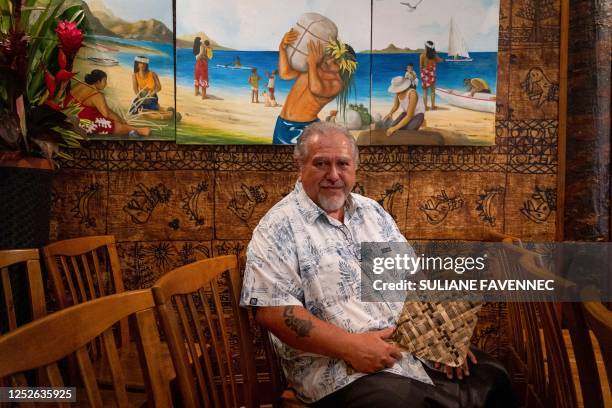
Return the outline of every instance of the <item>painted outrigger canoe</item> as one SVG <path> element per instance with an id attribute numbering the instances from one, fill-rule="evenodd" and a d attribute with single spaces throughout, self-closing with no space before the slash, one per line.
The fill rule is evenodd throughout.
<path id="1" fill-rule="evenodd" d="M 470 92 L 461 92 L 444 88 L 436 88 L 436 95 L 443 99 L 449 104 L 453 106 L 476 111 L 494 113 L 496 112 L 496 99 L 494 94 L 482 93 L 477 93 L 472 96 L 471 97 Z"/>

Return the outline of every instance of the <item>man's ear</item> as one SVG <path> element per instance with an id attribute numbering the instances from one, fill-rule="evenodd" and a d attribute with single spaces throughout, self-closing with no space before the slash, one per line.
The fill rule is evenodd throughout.
<path id="1" fill-rule="evenodd" d="M 297 171 L 298 177 L 298 181 L 300 181 L 301 183 L 302 177 L 302 169 L 303 167 L 301 161 L 296 159 L 297 160 L 294 160 L 295 163 L 298 168 Z"/>

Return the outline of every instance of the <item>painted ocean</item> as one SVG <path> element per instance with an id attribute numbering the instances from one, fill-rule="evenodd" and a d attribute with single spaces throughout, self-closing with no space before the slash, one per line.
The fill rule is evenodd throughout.
<path id="1" fill-rule="evenodd" d="M 231 66 L 236 57 L 239 57 L 243 67 L 255 67 L 262 78 L 260 82 L 260 90 L 264 90 L 267 83 L 265 73 L 277 68 L 278 52 L 272 51 L 215 51 L 213 58 L 209 63 L 210 94 L 221 93 L 242 93 L 246 96 L 251 95 L 248 80 L 250 69 L 231 69 L 224 66 Z M 404 74 L 407 63 L 413 63 L 418 72 L 419 54 L 365 54 L 359 53 L 358 58 L 359 67 L 354 81 L 356 94 L 351 96 L 351 102 L 369 104 L 370 91 L 370 70 L 372 70 L 372 98 L 386 100 L 391 98 L 387 90 L 392 77 Z M 470 54 L 474 60 L 470 62 L 456 63 L 444 62 L 438 65 L 438 86 L 454 89 L 463 89 L 463 79 L 467 77 L 479 77 L 485 79 L 495 93 L 497 68 L 497 52 L 474 52 Z M 191 49 L 177 49 L 177 85 L 193 86 L 194 57 Z M 282 101 L 290 89 L 293 81 L 280 80 L 277 76 L 276 87 L 277 99 Z M 442 58 L 447 55 L 440 53 Z"/>
<path id="2" fill-rule="evenodd" d="M 243 67 L 255 67 L 262 78 L 259 89 L 264 90 L 267 83 L 265 72 L 277 68 L 278 52 L 274 51 L 215 51 L 214 56 L 209 65 L 210 93 L 244 93 L 248 97 L 250 90 L 247 80 L 251 72 L 247 69 L 229 69 L 223 66 L 232 64 L 236 57 L 240 58 Z M 419 54 L 368 54 L 358 53 L 359 67 L 354 81 L 355 91 L 351 98 L 351 102 L 369 104 L 370 91 L 370 69 L 372 73 L 372 97 L 376 99 L 389 100 L 391 95 L 386 91 L 392 77 L 404 74 L 406 65 L 412 62 L 418 72 Z M 454 89 L 463 89 L 463 77 L 479 77 L 485 79 L 495 93 L 497 68 L 497 52 L 471 52 L 472 61 L 460 63 L 444 62 L 438 65 L 437 86 Z M 151 69 L 163 76 L 172 77 L 174 73 L 172 44 L 96 36 L 99 39 L 132 46 L 148 48 L 160 53 L 149 56 Z M 176 73 L 177 85 L 193 86 L 194 57 L 191 49 L 178 48 L 177 53 L 177 64 Z M 111 54 L 123 65 L 131 67 L 138 51 L 128 50 Z M 284 81 L 277 77 L 276 86 L 277 98 L 282 101 L 290 89 L 293 81 Z M 443 52 L 439 54 L 442 58 L 446 56 Z"/>
<path id="3" fill-rule="evenodd" d="M 161 76 L 171 77 L 174 75 L 173 52 L 173 44 L 169 43 L 162 43 L 125 39 L 113 37 L 99 36 L 88 37 L 105 43 L 110 42 L 110 48 L 115 43 L 124 45 L 152 49 L 160 54 L 146 54 L 150 61 L 150 68 Z M 134 61 L 134 56 L 142 54 L 135 50 L 126 49 L 119 52 L 107 52 L 108 55 L 117 59 L 122 66 L 133 67 Z"/>

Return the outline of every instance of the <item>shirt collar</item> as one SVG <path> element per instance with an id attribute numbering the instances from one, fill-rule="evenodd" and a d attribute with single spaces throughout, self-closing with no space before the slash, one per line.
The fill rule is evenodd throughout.
<path id="1" fill-rule="evenodd" d="M 305 191 L 301 182 L 297 181 L 295 185 L 294 191 L 296 195 L 295 200 L 301 214 L 306 221 L 311 224 L 315 222 L 320 216 L 327 216 L 326 212 L 311 200 Z M 345 203 L 345 221 L 349 218 L 351 218 L 357 209 L 362 207 L 360 202 L 354 198 L 354 194 L 350 192 Z"/>

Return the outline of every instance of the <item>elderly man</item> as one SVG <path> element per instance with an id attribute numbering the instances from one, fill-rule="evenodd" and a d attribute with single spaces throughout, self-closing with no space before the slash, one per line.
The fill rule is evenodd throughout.
<path id="1" fill-rule="evenodd" d="M 401 310 L 402 304 L 360 302 L 360 242 L 405 242 L 404 238 L 390 215 L 376 201 L 350 192 L 355 184 L 358 152 L 354 139 L 344 128 L 321 121 L 306 128 L 295 147 L 295 157 L 300 167 L 299 178 L 294 190 L 264 216 L 255 230 L 247 252 L 247 261 L 240 304 L 255 308 L 257 322 L 273 333 L 274 346 L 281 358 L 286 376 L 303 401 L 317 407 L 353 407 L 482 406 L 495 403 L 489 398 L 498 398 L 490 386 L 491 382 L 505 381 L 505 371 L 493 365 L 479 363 L 477 369 L 470 368 L 472 375 L 461 381 L 451 381 L 442 373 L 425 366 L 418 360 L 388 341 Z M 459 378 L 469 375 L 467 364 L 465 369 L 456 369 Z M 467 388 L 470 384 L 474 387 L 486 387 L 483 392 L 471 392 Z"/>

